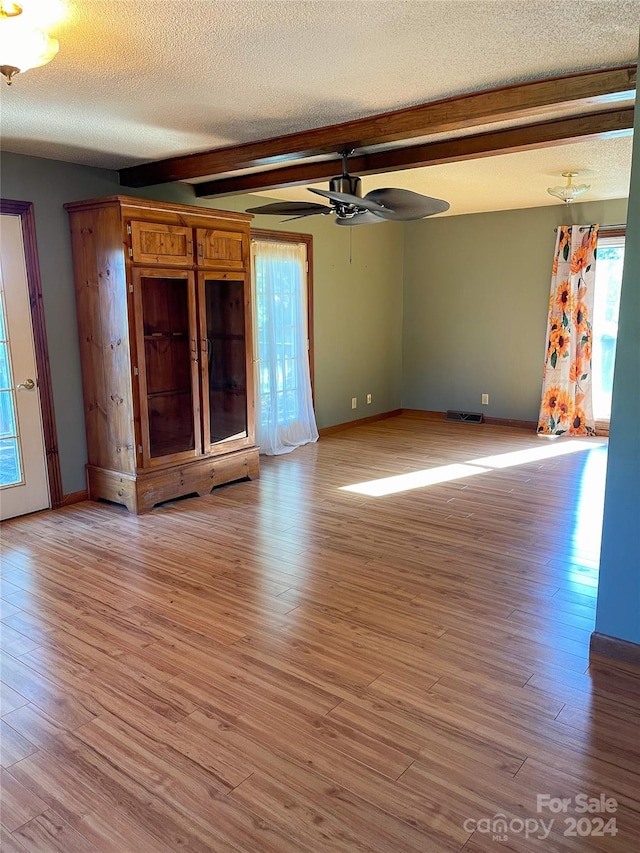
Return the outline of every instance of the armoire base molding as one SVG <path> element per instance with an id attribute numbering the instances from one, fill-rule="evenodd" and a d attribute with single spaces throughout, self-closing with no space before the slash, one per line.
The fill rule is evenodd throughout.
<path id="1" fill-rule="evenodd" d="M 195 493 L 206 495 L 216 486 L 245 478 L 254 479 L 259 478 L 259 467 L 258 448 L 236 450 L 228 454 L 200 459 L 135 475 L 128 475 L 93 466 L 87 465 L 88 497 L 93 500 L 103 499 L 125 505 L 129 511 L 140 514 L 150 511 L 158 503 Z"/>

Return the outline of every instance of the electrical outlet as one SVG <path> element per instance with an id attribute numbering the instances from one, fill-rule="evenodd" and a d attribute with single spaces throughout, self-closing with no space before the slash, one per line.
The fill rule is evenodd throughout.
<path id="1" fill-rule="evenodd" d="M 487 393 L 483 393 L 482 396 L 482 405 L 488 405 L 489 403 L 489 394 Z"/>
<path id="2" fill-rule="evenodd" d="M 357 397 L 353 397 L 351 400 L 351 407 L 352 409 L 356 409 L 357 407 Z"/>
<path id="3" fill-rule="evenodd" d="M 366 402 L 367 404 L 371 404 L 372 402 L 372 397 L 371 393 L 368 393 L 366 397 Z"/>

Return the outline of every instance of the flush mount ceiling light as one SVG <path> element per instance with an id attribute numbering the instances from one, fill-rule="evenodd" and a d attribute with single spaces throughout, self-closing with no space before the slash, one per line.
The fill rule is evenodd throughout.
<path id="1" fill-rule="evenodd" d="M 9 2 L 0 3 L 0 17 L 14 17 L 22 14 L 22 6 L 17 3 Z"/>
<path id="2" fill-rule="evenodd" d="M 565 172 L 561 175 L 567 179 L 567 184 L 564 186 L 556 186 L 547 188 L 548 193 L 562 200 L 567 204 L 571 203 L 579 196 L 589 190 L 590 186 L 585 184 L 574 185 L 571 180 L 579 174 L 572 172 Z"/>
<path id="3" fill-rule="evenodd" d="M 25 11 L 30 0 L 22 0 L 22 2 L 11 2 L 0 0 L 0 72 L 5 77 L 7 84 L 11 85 L 14 76 L 21 72 L 47 64 L 55 57 L 59 49 L 58 41 L 34 25 Z M 33 0 L 30 5 L 34 6 Z"/>

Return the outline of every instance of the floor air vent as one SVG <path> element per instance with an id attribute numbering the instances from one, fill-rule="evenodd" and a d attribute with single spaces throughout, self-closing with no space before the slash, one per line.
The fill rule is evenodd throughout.
<path id="1" fill-rule="evenodd" d="M 474 423 L 478 424 L 483 422 L 483 413 L 458 411 L 454 410 L 448 410 L 446 413 L 446 420 L 451 421 Z"/>

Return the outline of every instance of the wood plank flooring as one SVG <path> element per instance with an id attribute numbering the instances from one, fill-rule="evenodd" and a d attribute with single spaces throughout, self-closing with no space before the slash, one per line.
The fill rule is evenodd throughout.
<path id="1" fill-rule="evenodd" d="M 138 518 L 110 504 L 85 503 L 8 522 L 2 529 L 1 844 L 6 853 L 326 853 L 486 853 L 490 851 L 637 851 L 640 834 L 640 671 L 587 656 L 593 623 L 606 448 L 599 440 L 583 440 L 576 451 L 540 459 L 507 454 L 576 448 L 565 439 L 553 444 L 521 430 L 430 421 L 406 415 L 324 438 L 285 457 L 262 460 L 262 479 L 225 486 L 206 497 L 178 501 Z M 464 476 L 374 497 L 340 487 L 423 471 L 450 473 L 452 465 L 465 465 Z M 616 813 L 579 815 L 574 798 L 602 794 L 617 801 Z M 537 812 L 537 794 L 572 799 L 567 813 Z M 618 834 L 596 834 L 614 816 Z"/>

